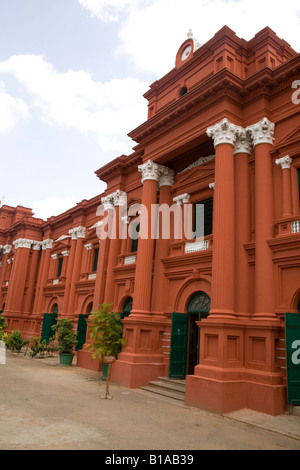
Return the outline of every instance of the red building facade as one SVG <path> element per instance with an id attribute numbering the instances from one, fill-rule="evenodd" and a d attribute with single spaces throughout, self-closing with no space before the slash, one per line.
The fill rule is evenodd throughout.
<path id="1" fill-rule="evenodd" d="M 131 155 L 122 155 L 95 172 L 107 185 L 106 192 L 90 200 L 85 200 L 63 214 L 45 221 L 34 218 L 31 209 L 5 206 L 0 209 L 1 287 L 0 306 L 11 330 L 19 328 L 27 337 L 43 334 L 58 315 L 72 318 L 81 338 L 77 350 L 77 366 L 100 369 L 83 345 L 86 340 L 85 320 L 90 312 L 103 302 L 113 302 L 113 309 L 123 313 L 123 333 L 126 343 L 113 366 L 111 379 L 132 388 L 141 386 L 160 376 L 186 378 L 186 403 L 222 413 L 241 408 L 249 408 L 274 415 L 282 413 L 287 409 L 284 312 L 299 313 L 300 297 L 300 217 L 299 194 L 300 154 L 300 55 L 267 27 L 247 42 L 225 26 L 201 47 L 190 34 L 178 50 L 174 69 L 151 86 L 144 96 L 148 102 L 148 120 L 129 134 L 136 144 Z M 204 209 L 203 237 L 196 238 L 188 232 L 194 227 L 197 207 Z"/>

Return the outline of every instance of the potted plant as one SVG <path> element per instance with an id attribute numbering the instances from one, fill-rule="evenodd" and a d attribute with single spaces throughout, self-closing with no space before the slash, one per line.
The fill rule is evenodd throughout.
<path id="1" fill-rule="evenodd" d="M 76 333 L 73 328 L 73 321 L 70 319 L 60 318 L 55 325 L 52 326 L 52 328 L 55 333 L 57 341 L 57 350 L 59 351 L 60 361 L 60 365 L 71 365 L 74 356 L 73 349 L 77 342 L 76 337 Z"/>
<path id="2" fill-rule="evenodd" d="M 122 325 L 120 321 L 120 315 L 116 312 L 111 312 L 111 304 L 104 304 L 100 305 L 98 309 L 92 313 L 88 319 L 91 344 L 87 346 L 93 353 L 92 358 L 99 358 L 103 365 L 108 364 L 106 391 L 106 394 L 100 397 L 110 399 L 112 398 L 109 393 L 109 386 L 112 364 L 116 359 L 121 347 L 125 343 L 125 339 L 122 336 Z"/>

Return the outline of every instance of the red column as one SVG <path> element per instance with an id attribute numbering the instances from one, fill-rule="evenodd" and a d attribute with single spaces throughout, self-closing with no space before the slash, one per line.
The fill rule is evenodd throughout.
<path id="1" fill-rule="evenodd" d="M 22 305 L 24 297 L 24 293 L 30 252 L 32 241 L 25 239 L 19 239 L 12 243 L 15 245 L 15 252 L 13 266 L 8 288 L 6 307 L 5 310 L 9 312 L 14 312 L 14 313 L 22 311 Z"/>
<path id="2" fill-rule="evenodd" d="M 162 315 L 164 310 L 165 298 L 164 294 L 166 291 L 165 269 L 162 261 L 168 254 L 170 243 L 170 238 L 163 238 L 163 218 L 162 213 L 159 213 L 159 229 L 158 238 L 156 241 L 156 246 L 154 270 L 152 305 L 152 312 Z M 159 206 L 165 205 L 169 207 L 172 205 L 171 190 L 174 179 L 173 173 L 168 173 L 166 177 L 160 179 L 160 191 Z M 171 216 L 169 219 L 170 227 L 171 229 Z"/>
<path id="3" fill-rule="evenodd" d="M 151 236 L 151 207 L 157 203 L 157 187 L 159 176 L 159 166 L 150 160 L 144 164 L 139 166 L 139 170 L 142 174 L 143 189 L 142 202 L 140 221 L 140 234 L 138 246 L 136 265 L 133 307 L 131 317 L 137 314 L 149 314 L 151 309 L 152 276 L 152 272 L 155 240 Z"/>
<path id="4" fill-rule="evenodd" d="M 115 289 L 114 268 L 116 267 L 118 255 L 120 254 L 120 235 L 121 237 L 120 229 L 120 225 L 122 222 L 122 206 L 125 210 L 126 206 L 126 193 L 119 190 L 107 197 L 111 199 L 111 207 L 107 210 L 112 211 L 111 216 L 112 229 L 109 234 L 110 240 L 110 244 L 107 267 L 107 272 L 105 289 L 104 300 L 107 304 L 113 302 L 114 309 L 118 307 L 115 304 L 116 299 L 114 297 Z"/>
<path id="5" fill-rule="evenodd" d="M 73 266 L 71 278 L 70 289 L 67 311 L 69 314 L 73 314 L 74 312 L 76 293 L 76 283 L 79 279 L 81 265 L 82 259 L 83 241 L 85 237 L 86 228 L 81 226 L 71 230 L 72 238 L 73 236 L 76 238 L 77 242 L 76 242 Z"/>
<path id="6" fill-rule="evenodd" d="M 4 245 L 2 248 L 3 257 L 2 258 L 2 265 L 0 281 L 1 302 L 0 306 L 2 307 L 3 301 L 2 294 L 2 290 L 3 284 L 6 279 L 8 268 L 8 257 L 12 247 L 11 245 Z"/>
<path id="7" fill-rule="evenodd" d="M 36 291 L 33 312 L 38 313 L 48 313 L 46 312 L 42 312 L 43 300 L 44 293 L 43 289 L 46 284 L 48 278 L 49 272 L 49 266 L 51 257 L 50 256 L 53 245 L 53 240 L 47 239 L 42 241 L 42 257 L 39 272 L 39 277 L 37 286 Z"/>
<path id="8" fill-rule="evenodd" d="M 283 201 L 282 212 L 283 218 L 288 218 L 292 217 L 292 202 L 291 179 L 291 166 L 292 160 L 289 156 L 285 156 L 276 160 L 276 164 L 281 166 L 282 172 L 282 177 L 283 181 L 282 192 Z"/>
<path id="9" fill-rule="evenodd" d="M 31 261 L 28 281 L 28 285 L 24 307 L 24 312 L 28 313 L 32 313 L 33 301 L 33 295 L 36 279 L 38 259 L 39 257 L 39 251 L 41 247 L 41 242 L 34 242 L 32 248 Z"/>
<path id="10" fill-rule="evenodd" d="M 249 165 L 248 160 L 251 153 L 251 138 L 244 128 L 237 137 L 234 148 L 235 182 L 235 313 L 240 317 L 250 317 L 250 277 L 248 259 L 248 255 L 245 249 L 244 245 L 250 241 L 250 186 Z"/>
<path id="11" fill-rule="evenodd" d="M 236 137 L 237 130 L 242 129 L 230 123 L 227 119 L 223 119 L 221 122 L 207 130 L 207 134 L 214 139 L 215 153 L 215 183 L 214 200 L 213 223 L 213 249 L 212 272 L 212 303 L 210 317 L 219 318 L 231 318 L 235 316 L 234 311 L 234 264 L 235 254 L 234 225 L 235 221 L 234 216 L 234 166 L 233 147 Z"/>
<path id="12" fill-rule="evenodd" d="M 274 217 L 273 194 L 273 186 L 272 163 L 270 152 L 273 144 L 274 124 L 265 118 L 258 123 L 246 129 L 251 133 L 255 150 L 255 312 L 254 316 L 256 319 L 269 320 L 276 320 L 276 316 L 274 312 L 274 275 L 271 249 L 266 242 L 274 236 Z"/>

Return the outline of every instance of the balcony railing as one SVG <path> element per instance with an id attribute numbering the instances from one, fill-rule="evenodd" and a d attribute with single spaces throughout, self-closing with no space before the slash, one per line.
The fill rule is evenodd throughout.
<path id="1" fill-rule="evenodd" d="M 300 231 L 300 220 L 296 220 L 298 221 L 293 221 L 291 224 L 291 229 L 292 233 L 299 233 Z"/>

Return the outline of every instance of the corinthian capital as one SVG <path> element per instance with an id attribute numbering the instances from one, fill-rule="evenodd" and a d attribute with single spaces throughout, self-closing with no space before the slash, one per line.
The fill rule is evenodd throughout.
<path id="1" fill-rule="evenodd" d="M 25 238 L 21 238 L 14 241 L 13 242 L 14 247 L 15 245 L 15 249 L 22 248 L 26 248 L 30 249 L 33 242 L 32 240 L 24 239 Z"/>
<path id="2" fill-rule="evenodd" d="M 10 253 L 12 249 L 12 245 L 11 245 L 5 244 L 7 245 L 4 245 L 2 250 L 3 252 L 3 254 L 8 254 Z"/>
<path id="3" fill-rule="evenodd" d="M 237 132 L 236 136 L 236 140 L 234 144 L 234 154 L 243 153 L 251 154 L 251 149 L 252 145 L 251 136 L 250 132 L 243 128 L 240 128 Z"/>
<path id="4" fill-rule="evenodd" d="M 254 147 L 255 146 L 262 143 L 267 143 L 273 145 L 274 138 L 273 136 L 274 134 L 275 124 L 270 122 L 266 117 L 259 122 L 253 125 L 247 127 L 246 129 L 250 134 L 252 138 L 253 142 Z"/>
<path id="5" fill-rule="evenodd" d="M 159 183 L 160 187 L 163 186 L 172 186 L 174 182 L 174 170 L 169 169 L 168 167 L 162 166 L 161 165 L 160 170 Z"/>
<path id="6" fill-rule="evenodd" d="M 85 236 L 86 228 L 81 226 L 77 227 L 76 227 L 70 230 L 69 231 L 69 236 L 70 234 L 73 240 L 77 240 L 79 238 L 85 238 Z"/>
<path id="7" fill-rule="evenodd" d="M 147 162 L 143 164 L 138 166 L 138 171 L 142 173 L 142 183 L 146 180 L 153 180 L 158 181 L 160 176 L 160 165 L 159 165 L 155 163 L 150 160 L 147 161 Z"/>
<path id="8" fill-rule="evenodd" d="M 278 165 L 280 165 L 282 170 L 285 169 L 290 169 L 291 164 L 293 159 L 288 156 L 285 156 L 279 159 L 276 159 L 275 163 Z"/>
<path id="9" fill-rule="evenodd" d="M 229 144 L 234 145 L 236 140 L 237 132 L 241 132 L 242 128 L 231 123 L 225 118 L 223 120 L 215 125 L 208 128 L 206 132 L 208 136 L 213 138 L 214 142 L 214 147 L 220 144 L 228 143 Z"/>
<path id="10" fill-rule="evenodd" d="M 154 180 L 158 182 L 160 186 L 172 186 L 174 181 L 174 171 L 165 166 L 155 163 L 150 160 L 143 164 L 138 166 L 138 171 L 142 173 L 142 183 L 147 180 Z"/>

